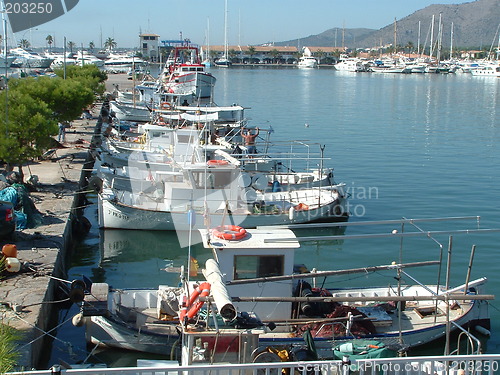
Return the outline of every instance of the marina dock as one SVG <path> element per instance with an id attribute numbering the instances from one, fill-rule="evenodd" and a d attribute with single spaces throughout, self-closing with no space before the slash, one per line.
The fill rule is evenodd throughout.
<path id="1" fill-rule="evenodd" d="M 54 149 L 46 159 L 31 163 L 23 168 L 26 182 L 31 176 L 37 176 L 38 181 L 35 185 L 36 190 L 29 195 L 43 218 L 43 224 L 38 227 L 15 232 L 12 239 L 2 239 L 1 245 L 12 243 L 17 246 L 18 258 L 23 264 L 20 273 L 5 273 L 1 282 L 0 297 L 3 322 L 19 330 L 23 336 L 20 345 L 21 358 L 19 362 L 19 368 L 30 369 L 35 367 L 44 353 L 44 340 L 50 336 L 50 329 L 53 301 L 57 300 L 57 284 L 65 278 L 66 262 L 74 244 L 75 236 L 86 233 L 84 220 L 77 219 L 77 210 L 85 205 L 85 195 L 82 189 L 85 184 L 85 174 L 88 167 L 94 165 L 88 151 L 98 119 L 101 104 L 97 102 L 91 120 L 80 119 L 72 122 L 71 127 L 66 132 L 66 141 L 63 148 Z"/>

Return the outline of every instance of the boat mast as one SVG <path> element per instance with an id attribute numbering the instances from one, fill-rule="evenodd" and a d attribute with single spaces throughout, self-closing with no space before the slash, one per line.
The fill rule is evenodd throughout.
<path id="1" fill-rule="evenodd" d="M 439 64 L 441 56 L 442 38 L 442 13 L 439 14 L 438 33 L 437 48 L 437 52 L 436 57 L 438 65 Z"/>
<path id="2" fill-rule="evenodd" d="M 397 21 L 395 17 L 394 22 L 394 54 L 398 53 L 397 52 Z"/>
<path id="3" fill-rule="evenodd" d="M 452 59 L 453 51 L 453 40 L 454 28 L 454 24 L 452 21 L 451 25 L 451 29 L 450 46 L 450 60 Z"/>
<path id="4" fill-rule="evenodd" d="M 225 0 L 225 4 L 224 21 L 224 58 L 227 59 L 228 57 L 228 52 L 227 33 L 227 11 L 228 13 L 227 6 L 227 0 Z"/>
<path id="5" fill-rule="evenodd" d="M 435 17 L 436 16 L 432 15 L 431 27 L 430 44 L 430 55 L 429 57 L 432 62 L 433 50 L 434 50 L 433 43 L 434 25 Z"/>
<path id="6" fill-rule="evenodd" d="M 419 21 L 418 24 L 418 30 L 417 47 L 417 56 L 420 55 L 420 51 L 421 35 L 421 21 Z"/>

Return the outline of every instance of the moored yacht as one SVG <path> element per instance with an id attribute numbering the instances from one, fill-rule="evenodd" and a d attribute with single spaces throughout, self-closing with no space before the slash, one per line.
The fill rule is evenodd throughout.
<path id="1" fill-rule="evenodd" d="M 44 57 L 37 53 L 29 49 L 19 47 L 10 50 L 9 55 L 16 58 L 13 64 L 23 68 L 43 68 L 41 69 L 49 68 L 54 60 L 54 58 L 48 57 Z"/>

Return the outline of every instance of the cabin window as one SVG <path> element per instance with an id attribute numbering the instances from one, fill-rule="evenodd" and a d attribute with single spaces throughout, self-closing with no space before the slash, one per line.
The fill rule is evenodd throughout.
<path id="1" fill-rule="evenodd" d="M 178 134 L 177 137 L 177 141 L 178 143 L 182 143 L 186 144 L 191 143 L 195 140 L 199 139 L 193 135 L 184 135 Z"/>
<path id="2" fill-rule="evenodd" d="M 193 177 L 195 184 L 196 188 L 218 189 L 227 188 L 231 183 L 233 179 L 231 171 L 220 172 L 202 171 L 200 172 L 193 172 Z M 206 181 L 206 184 L 203 182 Z"/>
<path id="3" fill-rule="evenodd" d="M 280 255 L 263 255 L 259 256 L 247 255 L 236 255 L 234 261 L 233 280 L 244 279 L 248 279 L 283 275 L 284 271 L 284 256 Z"/>

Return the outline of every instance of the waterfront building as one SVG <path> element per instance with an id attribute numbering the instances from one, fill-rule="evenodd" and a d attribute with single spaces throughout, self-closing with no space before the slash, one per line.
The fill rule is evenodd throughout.
<path id="1" fill-rule="evenodd" d="M 159 61 L 159 35 L 150 33 L 144 33 L 139 35 L 140 41 L 140 50 L 142 54 L 143 58 L 146 58 L 153 62 Z"/>

